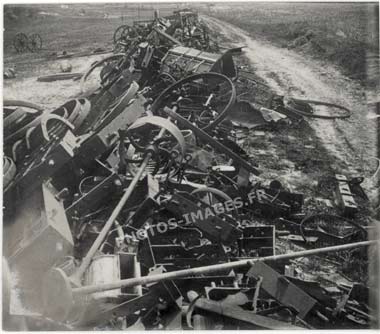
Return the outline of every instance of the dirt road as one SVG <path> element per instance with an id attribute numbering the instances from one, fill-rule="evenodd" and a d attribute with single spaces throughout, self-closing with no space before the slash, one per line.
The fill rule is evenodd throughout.
<path id="1" fill-rule="evenodd" d="M 267 43 L 255 40 L 245 31 L 235 26 L 211 17 L 202 17 L 210 26 L 223 34 L 230 42 L 231 46 L 238 46 L 245 45 L 244 51 L 256 73 L 278 94 L 295 97 L 336 103 L 345 106 L 353 111 L 353 115 L 347 120 L 333 120 L 309 119 L 310 124 L 323 144 L 337 159 L 341 159 L 347 168 L 346 172 L 351 175 L 356 173 L 368 177 L 372 175 L 376 168 L 376 161 L 370 156 L 376 156 L 376 121 L 369 119 L 373 112 L 367 106 L 367 95 L 364 89 L 358 84 L 342 75 L 339 71 L 328 64 L 309 59 L 288 49 L 276 47 Z"/>

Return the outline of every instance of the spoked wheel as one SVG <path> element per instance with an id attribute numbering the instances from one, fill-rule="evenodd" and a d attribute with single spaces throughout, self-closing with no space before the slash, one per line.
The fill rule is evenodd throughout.
<path id="1" fill-rule="evenodd" d="M 127 25 L 123 25 L 119 27 L 118 27 L 115 32 L 113 37 L 115 45 L 116 44 L 120 42 L 128 43 L 131 39 L 136 38 L 138 35 L 135 29 L 134 28 Z"/>
<path id="2" fill-rule="evenodd" d="M 363 227 L 352 221 L 346 218 L 329 214 L 316 214 L 305 218 L 300 225 L 300 232 L 305 241 L 308 242 L 308 237 L 318 237 L 318 244 L 322 244 L 325 246 L 331 246 L 343 243 L 352 242 L 360 240 L 365 240 L 367 236 L 367 232 Z"/>
<path id="3" fill-rule="evenodd" d="M 184 157 L 186 149 L 185 140 L 180 130 L 172 123 L 168 120 L 157 116 L 147 116 L 139 119 L 128 128 L 126 135 L 130 142 L 128 149 L 124 157 L 129 172 L 134 175 L 139 166 L 148 152 L 152 154 L 152 158 L 146 170 L 149 174 L 164 174 L 175 175 L 177 172 Z M 119 152 L 121 160 L 123 158 Z"/>
<path id="4" fill-rule="evenodd" d="M 165 73 L 160 73 L 154 83 L 150 86 L 150 90 L 145 94 L 143 95 L 147 98 L 151 98 L 153 101 L 158 97 L 161 92 L 176 82 L 175 78 L 168 73 L 163 72 Z"/>
<path id="5" fill-rule="evenodd" d="M 99 61 L 94 63 L 87 71 L 82 77 L 80 83 L 81 94 L 90 90 L 96 89 L 106 84 L 108 81 L 107 79 L 111 76 L 112 72 L 116 72 L 117 66 L 123 61 L 124 54 L 114 54 Z M 94 75 L 90 76 L 94 71 Z"/>
<path id="6" fill-rule="evenodd" d="M 352 115 L 352 111 L 347 108 L 343 106 L 331 103 L 319 101 L 311 100 L 307 100 L 292 98 L 288 98 L 284 105 L 286 109 L 298 115 L 314 118 L 327 119 L 343 119 L 348 118 Z"/>
<path id="7" fill-rule="evenodd" d="M 118 27 L 115 31 L 113 36 L 113 40 L 116 45 L 117 43 L 121 38 L 123 31 L 126 27 L 126 25 L 122 25 Z"/>
<path id="8" fill-rule="evenodd" d="M 18 33 L 14 38 L 13 43 L 14 49 L 15 47 L 16 52 L 21 53 L 27 51 L 28 47 L 28 37 L 23 33 Z"/>
<path id="9" fill-rule="evenodd" d="M 41 50 L 42 48 L 42 39 L 40 35 L 38 34 L 33 34 L 29 36 L 28 45 L 28 49 L 32 52 L 36 52 Z"/>
<path id="10" fill-rule="evenodd" d="M 165 107 L 172 108 L 175 103 L 178 107 L 177 113 L 189 120 L 196 123 L 198 127 L 204 130 L 210 130 L 216 127 L 225 118 L 235 102 L 236 98 L 236 90 L 231 80 L 227 77 L 218 73 L 208 72 L 189 76 L 179 81 L 165 89 L 157 98 L 152 106 L 152 112 L 156 115 L 166 115 L 163 111 Z"/>

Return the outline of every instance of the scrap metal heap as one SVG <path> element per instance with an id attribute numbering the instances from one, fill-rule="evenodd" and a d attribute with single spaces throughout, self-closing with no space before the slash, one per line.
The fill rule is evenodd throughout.
<path id="1" fill-rule="evenodd" d="M 237 113 L 248 113 L 259 125 L 280 122 L 287 117 L 283 110 L 295 113 L 310 106 L 303 101 L 289 101 L 290 109 L 282 103 L 274 110 L 266 109 L 243 100 L 237 100 L 237 90 L 241 80 L 232 57 L 240 49 L 228 50 L 222 53 L 210 52 L 210 42 L 196 32 L 206 32 L 196 14 L 184 11 L 167 18 L 157 18 L 149 24 L 125 28 L 118 41 L 123 50 L 92 65 L 81 81 L 82 95 L 52 111 L 21 101 L 4 101 L 4 234 L 5 276 L 4 321 L 9 328 L 39 329 L 241 329 L 256 328 L 281 329 L 339 327 L 368 327 L 373 320 L 369 303 L 370 289 L 362 284 L 327 286 L 320 282 L 303 279 L 295 270 L 289 259 L 348 249 L 355 258 L 367 258 L 367 247 L 375 242 L 368 241 L 367 230 L 346 217 L 325 214 L 307 217 L 303 214 L 304 194 L 288 192 L 277 180 L 270 181 L 259 178 L 260 170 L 253 158 L 237 143 L 238 131 L 233 120 Z M 276 255 L 276 238 L 285 235 L 291 236 L 310 250 L 287 254 Z M 337 177 L 345 214 L 355 214 L 355 207 L 349 186 Z M 94 78 L 98 79 L 95 89 L 89 87 Z"/>
<path id="2" fill-rule="evenodd" d="M 173 39 L 188 47 L 193 47 L 200 50 L 215 52 L 219 51 L 218 43 L 210 38 L 209 29 L 207 25 L 200 19 L 197 13 L 189 9 L 184 9 L 182 10 L 174 11 L 172 16 L 160 17 L 158 11 L 155 12 L 155 20 L 135 21 L 132 26 L 125 24 L 118 27 L 115 31 L 113 36 L 113 40 L 116 49 L 129 44 L 131 40 L 140 37 L 144 38 L 151 32 L 152 28 L 159 30 Z"/>

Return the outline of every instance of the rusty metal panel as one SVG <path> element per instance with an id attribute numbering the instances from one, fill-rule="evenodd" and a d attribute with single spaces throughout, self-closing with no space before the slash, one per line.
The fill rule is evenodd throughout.
<path id="1" fill-rule="evenodd" d="M 41 191 L 35 191 L 29 200 L 26 200 L 23 205 L 25 209 L 20 210 L 9 230 L 9 238 L 12 242 L 8 249 L 10 265 L 24 268 L 29 268 L 43 272 L 47 270 L 56 263 L 56 261 L 68 255 L 72 255 L 72 250 L 74 242 L 62 202 L 55 198 L 56 190 L 50 185 L 43 183 Z M 46 249 L 52 250 L 47 253 Z"/>
<path id="2" fill-rule="evenodd" d="M 250 277 L 262 277 L 263 279 L 261 286 L 267 293 L 284 305 L 292 307 L 298 312 L 298 316 L 303 319 L 317 303 L 317 301 L 292 283 L 284 276 L 283 276 L 263 262 L 255 262 L 247 274 Z"/>
<path id="3" fill-rule="evenodd" d="M 13 272 L 17 273 L 18 278 L 16 285 L 20 292 L 20 299 L 23 305 L 23 308 L 32 310 L 36 312 L 40 311 L 41 303 L 41 294 L 42 282 L 41 277 L 52 267 L 63 260 L 65 257 L 73 255 L 74 242 L 66 216 L 62 202 L 54 198 L 57 192 L 52 186 L 45 183 L 40 189 L 36 191 L 23 203 L 22 207 L 18 210 L 13 224 L 7 227 L 7 241 L 4 252 L 7 256 L 10 267 Z M 16 312 L 21 311 L 17 308 Z"/>

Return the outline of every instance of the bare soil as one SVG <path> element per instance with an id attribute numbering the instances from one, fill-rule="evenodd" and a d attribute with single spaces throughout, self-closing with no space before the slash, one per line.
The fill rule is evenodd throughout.
<path id="1" fill-rule="evenodd" d="M 227 38 L 231 46 L 244 46 L 245 54 L 256 74 L 264 80 L 277 94 L 306 99 L 325 101 L 342 105 L 353 111 L 352 116 L 346 120 L 334 120 L 312 119 L 307 120 L 319 140 L 336 161 L 336 165 L 342 173 L 346 173 L 350 175 L 358 174 L 370 178 L 376 170 L 377 164 L 375 158 L 377 154 L 377 122 L 370 117 L 374 115 L 374 110 L 367 102 L 371 97 L 371 93 L 357 82 L 343 75 L 329 63 L 308 59 L 293 51 L 277 47 L 268 43 L 252 39 L 247 32 L 235 26 L 212 17 L 203 17 L 209 24 Z M 365 184 L 368 191 L 374 192 L 373 184 L 369 182 Z M 307 138 L 299 138 L 298 140 L 307 140 Z"/>

